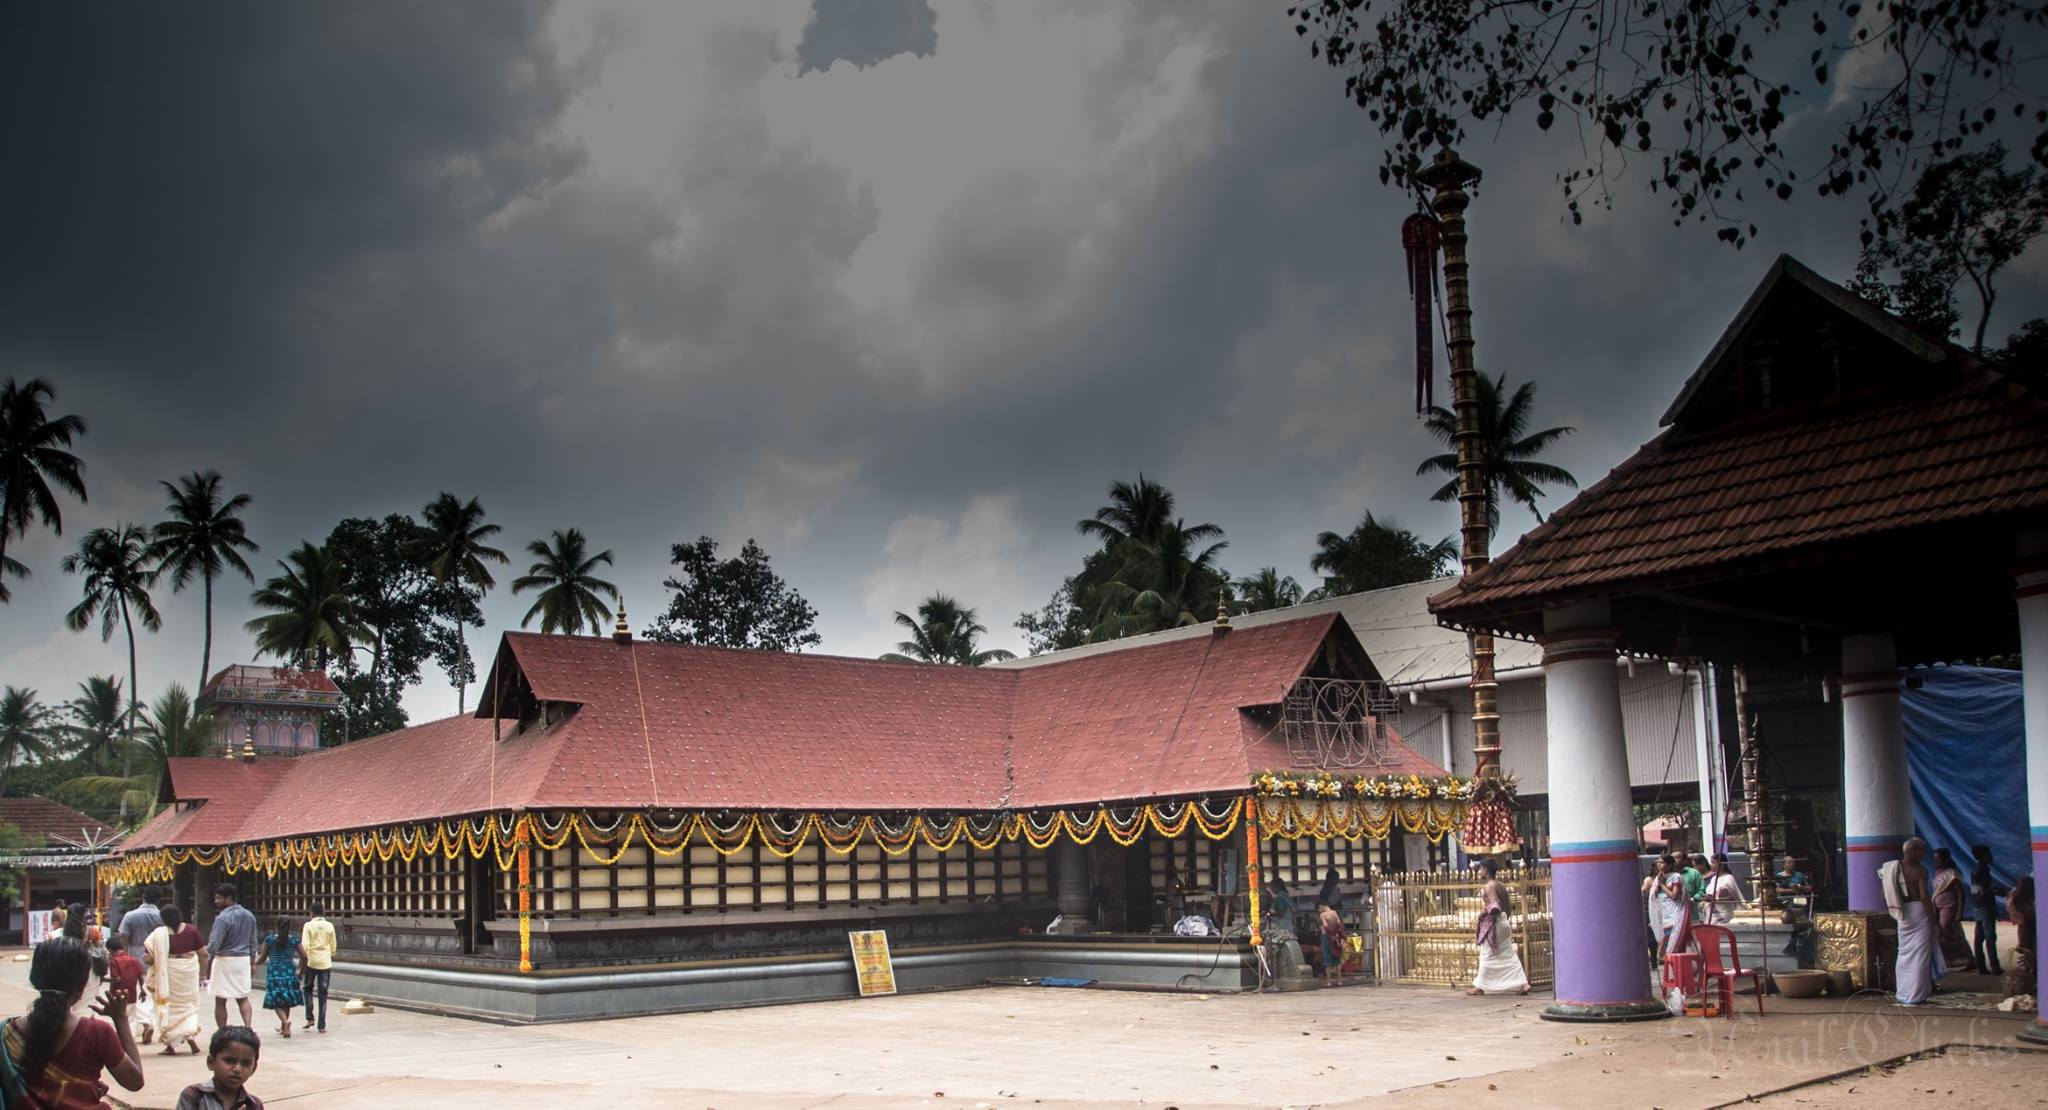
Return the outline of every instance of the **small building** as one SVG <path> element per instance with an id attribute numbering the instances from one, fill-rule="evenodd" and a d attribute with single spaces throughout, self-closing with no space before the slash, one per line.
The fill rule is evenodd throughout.
<path id="1" fill-rule="evenodd" d="M 1222 620 L 1190 637 L 1023 670 L 981 669 L 639 642 L 623 627 L 611 638 L 505 633 L 472 713 L 296 757 L 172 760 L 161 815 L 132 836 L 108 874 L 121 882 L 162 884 L 205 917 L 209 884 L 231 878 L 259 916 L 302 915 L 318 900 L 344 932 L 335 988 L 355 995 L 516 1020 L 547 1020 L 847 996 L 857 991 L 848 933 L 886 930 L 903 990 L 978 984 L 992 977 L 1060 976 L 1165 988 L 1235 991 L 1256 982 L 1257 958 L 1245 933 L 1253 849 L 1261 878 L 1313 885 L 1334 870 L 1355 893 L 1399 850 L 1396 828 L 1440 840 L 1463 819 L 1466 786 L 1403 742 L 1386 714 L 1393 699 L 1342 617 L 1332 612 L 1235 630 Z M 1233 937 L 1174 936 L 1180 916 L 1208 916 Z"/>
<path id="2" fill-rule="evenodd" d="M 248 744 L 260 755 L 299 755 L 322 748 L 322 721 L 342 704 L 340 690 L 325 672 L 239 664 L 226 667 L 208 681 L 195 700 L 197 709 L 210 712 L 224 722 L 220 735 L 224 754 L 237 754 Z"/>
<path id="3" fill-rule="evenodd" d="M 30 846 L 19 854 L 0 858 L 0 866 L 22 870 L 19 903 L 5 906 L 6 936 L 28 945 L 34 941 L 29 926 L 31 911 L 48 911 L 58 899 L 90 906 L 100 905 L 95 884 L 95 866 L 111 858 L 121 839 L 117 831 L 98 820 L 53 800 L 39 797 L 0 797 L 0 825 L 13 825 L 24 837 Z"/>

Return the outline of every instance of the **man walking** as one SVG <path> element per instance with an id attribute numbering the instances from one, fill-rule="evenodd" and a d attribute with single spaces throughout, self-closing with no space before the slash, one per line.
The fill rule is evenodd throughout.
<path id="1" fill-rule="evenodd" d="M 151 934 L 163 924 L 161 913 L 156 903 L 158 893 L 154 887 L 144 886 L 138 890 L 138 905 L 122 914 L 117 932 L 123 937 L 128 952 L 143 962 L 146 970 L 150 958 L 146 942 Z M 151 1043 L 156 1022 L 156 998 L 139 998 L 130 1006 L 130 1017 L 141 1030 L 140 1043 Z"/>
<path id="2" fill-rule="evenodd" d="M 332 961 L 336 948 L 336 935 L 332 924 L 324 918 L 324 905 L 317 901 L 311 904 L 311 916 L 301 930 L 301 965 L 303 969 L 303 992 L 306 1008 L 306 1023 L 324 1034 Z M 316 992 L 318 1000 L 317 1025 L 315 1011 Z"/>
<path id="3" fill-rule="evenodd" d="M 212 926 L 207 947 L 211 960 L 209 994 L 213 997 L 217 1029 L 229 1026 L 227 1002 L 232 999 L 237 1002 L 241 1019 L 239 1024 L 246 1027 L 252 1025 L 252 1004 L 250 1000 L 251 960 L 257 949 L 258 927 L 255 915 L 237 902 L 237 888 L 232 882 L 221 882 L 213 888 L 213 902 L 218 912 Z"/>
<path id="4" fill-rule="evenodd" d="M 1992 870 L 1992 849 L 1982 844 L 1971 847 L 1974 862 L 1969 891 L 1971 911 L 1975 927 L 1973 961 L 1977 973 L 2003 976 L 1999 955 L 1996 923 L 1998 898 L 2008 893 L 2007 889 L 1995 879 Z"/>

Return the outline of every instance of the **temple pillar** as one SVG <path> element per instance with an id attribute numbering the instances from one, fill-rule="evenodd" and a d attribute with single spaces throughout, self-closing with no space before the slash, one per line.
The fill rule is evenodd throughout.
<path id="1" fill-rule="evenodd" d="M 1614 638 L 1605 601 L 1547 610 L 1543 636 L 1555 972 L 1555 1001 L 1542 1012 L 1544 1019 L 1564 1021 L 1627 1021 L 1664 1017 L 1669 1013 L 1655 998 L 1643 953 L 1644 909 Z"/>
<path id="2" fill-rule="evenodd" d="M 2036 554 L 2019 568 L 2016 594 L 2022 663 L 2023 712 L 2032 864 L 2037 890 L 2043 878 L 2048 878 L 2048 556 Z M 2048 1045 L 2048 963 L 2041 960 L 2039 954 L 2048 950 L 2039 943 L 2048 933 L 2037 911 L 2036 961 L 2037 1021 L 2020 1033 L 2021 1039 Z"/>
<path id="3" fill-rule="evenodd" d="M 1841 680 L 1844 754 L 1844 809 L 1850 911 L 1884 913 L 1887 907 L 1877 872 L 1885 862 L 1900 858 L 1903 842 L 1914 834 L 1914 822 L 1908 776 L 1895 647 L 1891 635 L 1856 635 L 1844 636 Z"/>
<path id="4" fill-rule="evenodd" d="M 1056 843 L 1056 895 L 1062 933 L 1086 933 L 1092 931 L 1093 924 L 1090 918 L 1091 898 L 1088 854 L 1085 846 L 1063 835 Z"/>

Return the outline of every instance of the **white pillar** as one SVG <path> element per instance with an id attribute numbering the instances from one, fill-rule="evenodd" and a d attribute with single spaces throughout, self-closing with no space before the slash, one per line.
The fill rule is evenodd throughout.
<path id="1" fill-rule="evenodd" d="M 2033 872 L 2037 889 L 2048 876 L 2048 558 L 2038 554 L 2021 564 L 2017 578 L 2016 596 L 2022 660 L 2023 713 Z M 2024 1039 L 2048 1045 L 2048 964 L 2039 959 L 2041 937 L 2048 937 L 2048 927 L 2041 926 L 2037 912 L 2036 962 L 2037 974 L 2037 1021 L 2019 1035 Z"/>
<path id="2" fill-rule="evenodd" d="M 1900 857 L 1903 841 L 1912 836 L 1915 829 L 1908 778 L 1895 646 L 1890 635 L 1848 635 L 1843 639 L 1842 694 L 1844 757 L 1844 807 L 1849 904 L 1851 911 L 1882 912 L 1887 909 L 1877 871 L 1886 862 Z"/>
<path id="3" fill-rule="evenodd" d="M 1541 1015 L 1552 1020 L 1619 1021 L 1663 1016 L 1668 1012 L 1654 1000 L 1643 946 L 1645 930 L 1634 817 L 1613 632 L 1604 601 L 1545 611 L 1544 660 L 1548 782 L 1554 917 L 1555 1001 Z"/>
<path id="4" fill-rule="evenodd" d="M 1684 671 L 1686 687 L 1691 698 L 1700 801 L 1703 850 L 1710 853 L 1726 852 L 1727 789 L 1718 729 L 1718 719 L 1714 711 L 1714 677 L 1711 665 L 1702 664 Z"/>

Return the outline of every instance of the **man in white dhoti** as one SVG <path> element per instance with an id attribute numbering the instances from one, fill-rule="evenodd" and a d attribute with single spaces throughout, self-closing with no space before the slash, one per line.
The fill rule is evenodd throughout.
<path id="1" fill-rule="evenodd" d="M 1930 893 L 1928 873 L 1924 861 L 1927 850 L 1925 842 L 1917 837 L 1904 842 L 1902 860 L 1886 862 L 1880 870 L 1880 879 L 1889 911 L 1898 923 L 1898 942 L 1895 975 L 1897 1003 L 1908 1006 L 1919 1005 L 1931 994 L 1935 983 L 1946 970 L 1940 952 L 1939 935 Z"/>
<path id="2" fill-rule="evenodd" d="M 1481 893 L 1482 907 L 1477 926 L 1477 945 L 1479 953 L 1479 970 L 1467 995 L 1511 992 L 1525 994 L 1532 989 L 1513 943 L 1507 912 L 1509 897 L 1505 887 L 1497 878 L 1499 864 L 1496 858 L 1484 858 L 1479 865 L 1485 878 Z"/>

